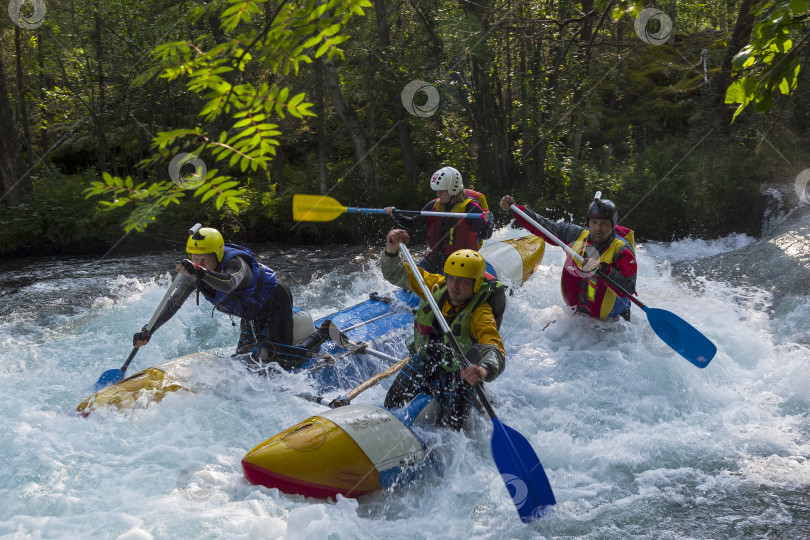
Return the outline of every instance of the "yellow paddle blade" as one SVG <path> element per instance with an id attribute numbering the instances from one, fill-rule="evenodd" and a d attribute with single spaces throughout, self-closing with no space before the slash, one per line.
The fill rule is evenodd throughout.
<path id="1" fill-rule="evenodd" d="M 336 199 L 327 196 L 295 194 L 293 198 L 293 220 L 298 221 L 321 222 L 331 221 L 335 219 L 346 212 L 347 208 L 339 203 Z"/>

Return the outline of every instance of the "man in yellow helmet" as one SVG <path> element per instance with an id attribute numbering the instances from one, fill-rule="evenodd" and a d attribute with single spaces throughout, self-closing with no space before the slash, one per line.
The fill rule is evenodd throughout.
<path id="1" fill-rule="evenodd" d="M 394 381 L 385 399 L 385 408 L 402 407 L 422 391 L 436 395 L 442 410 L 437 423 L 457 429 L 461 428 L 469 414 L 470 406 L 477 402 L 471 387 L 485 381 L 492 381 L 503 371 L 505 363 L 504 349 L 489 299 L 500 286 L 503 291 L 501 283 L 484 283 L 485 260 L 476 250 L 464 249 L 455 252 L 448 257 L 444 265 L 444 275 L 433 274 L 418 268 L 462 349 L 472 365 L 461 371 L 427 300 L 422 304 L 415 314 L 414 331 L 414 349 L 416 353 Z M 401 229 L 393 229 L 387 234 L 386 243 L 381 259 L 381 268 L 385 279 L 397 286 L 413 291 L 424 299 L 422 291 L 408 266 L 399 258 L 399 244 L 409 242 L 408 232 Z"/>
<path id="2" fill-rule="evenodd" d="M 218 310 L 241 319 L 240 336 L 237 347 L 237 354 L 244 353 L 257 346 L 271 350 L 283 349 L 293 343 L 292 295 L 288 287 L 277 279 L 273 270 L 257 261 L 256 257 L 248 248 L 225 242 L 220 232 L 213 228 L 195 226 L 189 232 L 186 250 L 189 257 L 178 264 L 176 269 L 185 276 L 156 320 L 151 332 L 144 329 L 135 335 L 133 341 L 136 348 L 145 345 L 156 330 L 176 313 L 193 291 L 197 291 L 197 304 L 201 293 Z M 296 367 L 296 359 L 283 355 L 271 358 L 287 370 Z"/>

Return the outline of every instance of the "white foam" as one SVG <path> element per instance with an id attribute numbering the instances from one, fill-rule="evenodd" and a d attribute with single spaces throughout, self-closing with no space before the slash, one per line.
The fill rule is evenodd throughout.
<path id="1" fill-rule="evenodd" d="M 672 280 L 665 261 L 683 260 L 697 249 L 709 256 L 749 241 L 735 236 L 724 241 L 645 245 L 639 249 L 639 298 L 651 307 L 669 310 L 685 319 L 718 345 L 718 356 L 702 371 L 672 352 L 652 334 L 643 312 L 634 307 L 632 322 L 602 323 L 577 315 L 560 305 L 559 279 L 563 258 L 561 249 L 549 246 L 542 268 L 509 300 L 502 331 L 508 354 L 506 372 L 487 389 L 500 419 L 527 437 L 540 458 L 560 504 L 551 515 L 532 525 L 522 524 L 503 491 L 490 452 L 491 421 L 478 417 L 468 432 L 439 434 L 435 452 L 445 464 L 444 473 L 355 501 L 322 502 L 246 484 L 239 461 L 249 449 L 281 430 L 324 409 L 292 395 L 311 388 L 302 376 L 286 376 L 273 380 L 242 375 L 229 363 L 207 367 L 194 375 L 200 392 L 171 394 L 162 401 L 128 413 L 95 414 L 85 420 L 71 414 L 103 370 L 120 366 L 129 351 L 132 333 L 146 322 L 169 284 L 166 278 L 135 280 L 109 275 L 109 286 L 69 313 L 44 307 L 36 320 L 21 316 L 31 306 L 23 306 L 0 322 L 0 431 L 7 434 L 0 443 L 5 470 L 0 481 L 0 536 L 21 537 L 219 538 L 572 537 L 661 537 L 676 529 L 683 537 L 751 537 L 768 530 L 787 538 L 800 515 L 789 507 L 790 493 L 805 492 L 810 484 L 807 408 L 810 400 L 805 306 L 774 321 L 761 312 L 758 293 L 703 279 L 698 290 Z M 225 317 L 190 301 L 137 355 L 132 371 L 201 349 L 233 346 L 238 334 Z M 388 290 L 373 262 L 362 270 L 346 274 L 336 269 L 320 273 L 308 288 L 294 288 L 295 297 L 319 316 L 363 298 L 369 290 Z M 385 384 L 362 393 L 358 402 L 380 403 Z M 521 231 L 501 229 L 495 238 L 519 236 Z"/>

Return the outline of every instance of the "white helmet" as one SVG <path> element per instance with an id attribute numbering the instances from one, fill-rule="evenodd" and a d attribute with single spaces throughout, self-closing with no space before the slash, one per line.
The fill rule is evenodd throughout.
<path id="1" fill-rule="evenodd" d="M 444 167 L 433 174 L 430 181 L 431 188 L 435 191 L 447 190 L 451 196 L 455 196 L 463 190 L 462 176 L 458 170 L 452 167 Z"/>

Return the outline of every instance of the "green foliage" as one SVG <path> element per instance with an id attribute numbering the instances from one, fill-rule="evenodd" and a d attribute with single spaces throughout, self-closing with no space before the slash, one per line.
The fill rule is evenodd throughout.
<path id="1" fill-rule="evenodd" d="M 790 95 L 797 87 L 801 65 L 800 48 L 810 37 L 810 32 L 805 27 L 803 20 L 809 16 L 810 6 L 809 0 L 793 0 L 782 2 L 767 0 L 757 6 L 755 13 L 762 18 L 753 28 L 751 43 L 742 49 L 733 59 L 733 69 L 739 78 L 730 85 L 726 91 L 725 102 L 739 104 L 734 114 L 733 120 L 753 101 L 758 112 L 764 112 L 771 108 L 773 101 L 773 93 L 777 90 L 784 95 Z"/>
<path id="2" fill-rule="evenodd" d="M 265 77 L 297 75 L 301 64 L 323 56 L 328 60 L 344 56 L 340 45 L 349 37 L 340 32 L 353 15 L 363 15 L 363 8 L 372 5 L 366 0 L 330 0 L 321 4 L 313 0 L 301 4 L 290 2 L 281 4 L 271 22 L 259 28 L 251 24 L 264 0 L 228 0 L 194 8 L 188 14 L 188 22 L 195 23 L 226 5 L 219 15 L 220 29 L 232 35 L 231 39 L 206 49 L 207 38 L 202 36 L 194 40 L 172 41 L 157 47 L 151 54 L 158 64 L 138 77 L 135 84 L 144 85 L 155 76 L 171 82 L 181 78 L 187 79 L 186 88 L 206 100 L 198 114 L 208 125 L 157 133 L 152 140 L 153 155 L 139 162 L 141 168 L 156 164 L 184 151 L 230 168 L 238 165 L 241 172 L 266 169 L 278 146 L 279 126 L 272 118 L 284 119 L 287 114 L 300 120 L 313 115 L 303 93 L 293 94 L 289 87 L 268 83 L 254 84 L 237 81 L 252 67 L 265 70 Z M 134 185 L 131 178 L 114 177 L 105 171 L 102 182 L 93 182 L 86 192 L 87 197 L 110 195 L 113 200 L 102 203 L 111 208 L 133 204 L 135 208 L 124 223 L 125 230 L 144 230 L 168 204 L 179 203 L 183 189 L 191 189 L 182 182 L 175 184 L 165 181 Z M 235 213 L 245 202 L 239 181 L 225 173 L 217 177 L 218 169 L 211 169 L 193 195 L 204 202 L 212 198 L 218 210 L 227 205 Z M 207 132 L 217 122 L 231 122 L 230 128 L 214 135 Z"/>
<path id="3" fill-rule="evenodd" d="M 379 3 L 379 17 L 355 17 L 362 3 L 217 0 L 205 3 L 179 3 L 71 0 L 71 11 L 52 10 L 43 26 L 21 42 L 22 93 L 18 95 L 12 34 L 0 34 L 13 116 L 20 119 L 20 95 L 27 104 L 34 159 L 44 155 L 70 178 L 84 178 L 90 200 L 71 200 L 42 169 L 37 193 L 16 213 L 3 210 L 4 237 L 22 249 L 67 249 L 24 238 L 44 238 L 44 222 L 60 212 L 44 210 L 41 189 L 53 189 L 67 200 L 64 228 L 77 250 L 109 248 L 121 235 L 90 225 L 70 228 L 87 217 L 131 230 L 126 239 L 181 234 L 195 221 L 219 227 L 230 240 L 375 241 L 392 220 L 377 216 L 345 216 L 327 224 L 295 224 L 290 216 L 292 194 L 325 191 L 347 205 L 417 209 L 434 196 L 426 180 L 440 166 L 451 165 L 461 170 L 466 184 L 484 193 L 492 204 L 506 191 L 553 217 L 580 220 L 585 200 L 599 189 L 616 200 L 625 211 L 642 201 L 627 218 L 643 237 L 661 239 L 688 234 L 724 235 L 734 230 L 756 231 L 755 219 L 742 224 L 734 214 L 711 212 L 711 206 L 734 197 L 753 205 L 763 180 L 793 181 L 796 166 L 807 161 L 806 141 L 810 120 L 805 106 L 810 85 L 798 84 L 795 69 L 780 81 L 792 96 L 764 115 L 742 115 L 730 129 L 715 111 L 722 88 L 716 83 L 740 3 L 670 2 L 656 5 L 673 17 L 677 39 L 656 47 L 635 34 L 634 19 L 651 2 L 595 0 L 592 5 L 578 2 L 514 0 L 496 16 L 478 3 Z M 806 57 L 801 27 L 783 22 L 767 31 L 790 34 L 769 56 L 740 68 L 739 75 L 760 78 L 780 63 L 779 54 Z M 408 82 L 419 79 L 436 88 L 442 100 L 432 116 L 416 117 L 403 110 L 400 93 Z M 356 132 L 364 131 L 374 181 L 359 173 Z M 766 25 L 784 5 L 793 6 L 793 23 L 802 23 L 802 3 L 767 3 L 758 20 Z M 331 97 L 337 89 L 356 115 L 360 129 L 350 128 Z M 331 56 L 338 79 L 336 90 L 314 60 Z M 200 161 L 193 176 L 179 174 L 191 161 L 174 162 L 183 154 Z M 713 129 L 713 135 L 663 179 L 703 135 Z M 704 81 L 701 50 L 708 50 L 708 81 Z M 749 79 L 738 98 L 757 86 Z M 323 155 L 316 134 L 325 132 Z M 320 166 L 326 170 L 325 189 L 320 182 Z M 731 179 L 735 174 L 746 188 L 741 190 Z M 768 38 L 765 27 L 752 38 Z M 25 147 L 23 161 L 33 163 Z"/>
<path id="4" fill-rule="evenodd" d="M 145 182 L 135 185 L 131 177 L 121 178 L 112 176 L 105 171 L 102 182 L 96 181 L 90 182 L 90 187 L 86 189 L 86 198 L 106 195 L 112 199 L 99 202 L 103 206 L 109 208 L 118 208 L 131 203 L 135 203 L 135 208 L 126 219 L 123 224 L 125 232 L 145 230 L 147 225 L 155 220 L 162 209 L 173 203 L 178 205 L 185 194 L 183 188 L 168 181 L 160 181 L 149 184 Z M 200 198 L 200 203 L 215 197 L 216 208 L 221 209 L 224 204 L 236 212 L 244 201 L 240 196 L 244 193 L 245 188 L 236 188 L 238 182 L 234 181 L 228 176 L 217 176 L 218 171 L 215 169 L 208 172 L 194 192 L 194 196 Z"/>
<path id="5" fill-rule="evenodd" d="M 644 8 L 644 3 L 639 0 L 620 0 L 611 3 L 611 16 L 617 20 L 625 16 L 634 17 Z M 605 0 L 599 0 L 595 3 L 600 9 L 604 9 L 609 2 Z"/>
<path id="6" fill-rule="evenodd" d="M 42 171 L 41 177 L 34 180 L 30 197 L 26 203 L 16 206 L 0 205 L 0 255 L 40 255 L 44 253 L 89 253 L 106 250 L 121 236 L 119 224 L 123 214 L 119 211 L 108 212 L 101 210 L 95 202 L 85 200 L 80 194 L 94 173 L 90 171 L 74 175 L 64 176 L 49 168 Z"/>
<path id="7" fill-rule="evenodd" d="M 738 134 L 705 139 L 699 146 L 693 146 L 700 140 L 694 135 L 685 140 L 663 140 L 653 144 L 611 170 L 611 175 L 619 179 L 618 190 L 606 192 L 622 203 L 619 209 L 621 224 L 637 230 L 637 238 L 671 240 L 689 236 L 716 237 L 719 231 L 733 231 L 756 235 L 760 234 L 758 217 L 763 183 L 769 179 L 756 164 L 774 166 L 774 156 L 755 155 L 747 149 L 750 143 Z"/>

